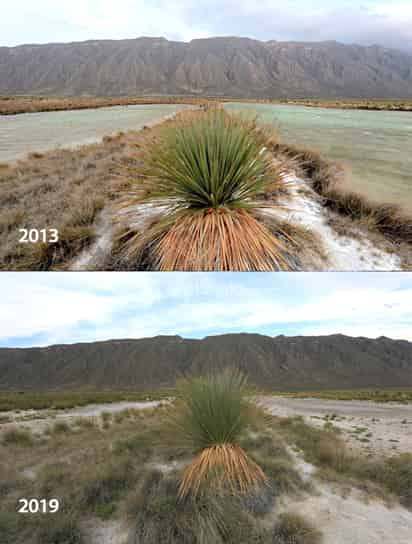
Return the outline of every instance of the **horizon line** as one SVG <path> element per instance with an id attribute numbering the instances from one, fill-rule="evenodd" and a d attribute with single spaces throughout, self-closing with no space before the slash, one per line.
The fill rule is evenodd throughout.
<path id="1" fill-rule="evenodd" d="M 333 39 L 325 40 L 278 40 L 274 39 L 264 40 L 248 36 L 236 35 L 220 35 L 196 38 L 189 40 L 180 40 L 170 39 L 163 36 L 150 36 L 142 35 L 131 38 L 91 38 L 83 40 L 75 40 L 56 42 L 57 41 L 45 42 L 22 43 L 15 45 L 0 45 L 0 48 L 12 49 L 22 47 L 62 46 L 76 44 L 86 44 L 96 42 L 116 42 L 127 41 L 150 40 L 162 40 L 170 43 L 189 44 L 198 41 L 203 41 L 221 39 L 230 39 L 247 40 L 266 44 L 273 43 L 286 44 L 284 43 L 297 44 L 325 44 L 329 43 L 336 44 L 343 46 L 354 46 L 364 48 L 379 48 L 390 51 L 396 51 L 405 53 L 412 55 L 411 49 L 405 49 L 393 47 L 388 47 L 378 43 L 373 43 L 369 45 L 365 45 L 355 42 L 345 42 Z"/>
<path id="2" fill-rule="evenodd" d="M 19 347 L 20 346 L 0 346 L 0 350 L 17 350 L 44 349 L 65 346 L 85 345 L 101 343 L 118 342 L 129 342 L 143 340 L 149 340 L 163 338 L 171 339 L 172 338 L 179 338 L 184 341 L 203 341 L 209 338 L 216 338 L 224 336 L 238 336 L 242 335 L 249 336 L 259 336 L 272 339 L 276 339 L 281 337 L 288 338 L 327 338 L 339 336 L 351 339 L 362 339 L 373 340 L 386 339 L 395 342 L 405 342 L 412 343 L 410 340 L 397 338 L 397 339 L 382 335 L 376 337 L 362 336 L 353 336 L 341 333 L 337 333 L 313 335 L 297 334 L 299 335 L 280 334 L 273 336 L 257 332 L 221 332 L 223 333 L 212 334 L 201 337 L 184 337 L 178 334 L 157 334 L 152 336 L 121 338 L 109 338 L 104 340 L 76 341 L 65 343 L 48 344 Z"/>

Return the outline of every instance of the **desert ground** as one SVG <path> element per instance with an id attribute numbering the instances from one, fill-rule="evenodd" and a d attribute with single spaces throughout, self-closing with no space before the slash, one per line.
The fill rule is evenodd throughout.
<path id="1" fill-rule="evenodd" d="M 325 423 L 330 422 L 341 431 L 346 443 L 352 448 L 359 449 L 368 454 L 383 455 L 393 452 L 412 452 L 412 404 L 384 403 L 376 403 L 368 401 L 340 401 L 313 399 L 301 399 L 278 397 L 268 397 L 260 399 L 263 406 L 274 415 L 285 417 L 301 416 L 309 423 L 321 428 Z"/>
<path id="2" fill-rule="evenodd" d="M 311 398 L 305 399 L 276 396 L 263 396 L 256 399 L 267 415 L 271 436 L 275 441 L 268 454 L 267 466 L 277 466 L 277 496 L 265 511 L 262 520 L 264 526 L 271 526 L 283 514 L 299 513 L 322 534 L 322 543 L 328 544 L 409 544 L 412 530 L 412 513 L 409 494 L 401 502 L 395 493 L 385 491 L 381 486 L 332 467 L 329 458 L 315 457 L 310 445 L 312 439 L 331 440 L 335 449 L 341 447 L 359 463 L 367 462 L 367 468 L 399 454 L 409 455 L 412 451 L 412 404 L 328 400 Z M 14 463 L 6 479 L 14 481 L 20 495 L 26 486 L 33 492 L 37 489 L 53 490 L 54 495 L 65 494 L 65 486 L 79 485 L 77 494 L 90 493 L 90 486 L 95 489 L 93 497 L 89 497 L 85 513 L 78 522 L 81 539 L 72 542 L 86 544 L 127 544 L 147 541 L 132 539 L 131 519 L 125 514 L 139 478 L 128 472 L 121 490 L 112 496 L 109 491 L 96 491 L 95 487 L 108 485 L 106 480 L 98 481 L 95 470 L 113 470 L 112 460 L 119 464 L 133 462 L 134 471 L 157 470 L 167 479 L 184 467 L 187 460 L 173 449 L 168 452 L 151 448 L 144 433 L 153 440 L 158 431 L 158 419 L 173 407 L 173 398 L 157 401 L 101 403 L 63 410 L 17 410 L 0 413 L 0 469 Z M 259 443 L 258 431 L 252 431 L 247 441 Z M 67 470 L 74 472 L 71 477 L 80 482 L 67 483 Z M 306 538 L 297 542 L 305 544 L 319 541 Z M 84 469 L 74 468 L 73 463 L 84 463 Z M 15 493 L 6 495 L 9 506 Z M 16 537 L 15 543 L 27 542 Z M 340 456 L 336 450 L 332 456 Z"/>
<path id="3" fill-rule="evenodd" d="M 341 431 L 347 445 L 352 449 L 359 450 L 369 455 L 387 455 L 393 453 L 412 453 L 412 403 L 401 403 L 391 402 L 383 403 L 366 401 L 328 400 L 312 398 L 303 399 L 278 396 L 262 396 L 257 399 L 258 404 L 276 417 L 290 417 L 301 416 L 309 424 L 321 428 L 328 422 Z M 125 401 L 95 404 L 63 410 L 23 410 L 2 412 L 0 418 L 3 422 L 3 429 L 18 424 L 37 432 L 45 429 L 49 425 L 57 421 L 71 422 L 80 417 L 99 418 L 104 413 L 114 414 L 127 410 L 138 410 L 151 409 L 161 405 L 167 405 L 170 401 L 166 400 L 152 401 Z"/>

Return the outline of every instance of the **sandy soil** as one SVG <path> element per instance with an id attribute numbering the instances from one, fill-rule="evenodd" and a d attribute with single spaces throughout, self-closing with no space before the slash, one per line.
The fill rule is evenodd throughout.
<path id="1" fill-rule="evenodd" d="M 128 409 L 136 409 L 136 410 L 153 408 L 165 402 L 166 401 L 154 401 L 134 402 L 123 401 L 119 402 L 100 404 L 92 404 L 85 406 L 62 411 L 42 410 L 28 410 L 16 412 L 14 411 L 2 412 L 1 415 L 11 420 L 8 422 L 0 425 L 0 431 L 16 424 L 22 425 L 34 431 L 41 431 L 49 425 L 57 421 L 66 420 L 82 417 L 98 417 L 104 412 L 116 413 Z"/>
<path id="2" fill-rule="evenodd" d="M 284 498 L 281 505 L 277 505 L 274 517 L 281 511 L 295 511 L 302 515 L 323 533 L 323 544 L 410 544 L 412 531 L 412 512 L 398 505 L 390 507 L 382 502 L 375 500 L 371 501 L 360 491 L 353 489 L 349 495 L 340 493 L 338 488 L 333 489 L 331 485 L 316 483 L 314 494 L 303 499 L 295 500 L 289 497 Z M 291 452 L 300 471 L 309 478 L 317 470 L 314 466 L 305 462 L 298 454 Z"/>
<path id="3" fill-rule="evenodd" d="M 382 403 L 375 403 L 367 401 L 338 401 L 315 399 L 300 399 L 281 397 L 262 397 L 259 402 L 272 413 L 283 417 L 299 415 L 304 417 L 307 422 L 320 427 L 327 421 L 326 416 L 336 415 L 331 422 L 342 430 L 342 436 L 349 446 L 374 455 L 407 452 L 412 452 L 412 404 Z"/>
<path id="4" fill-rule="evenodd" d="M 83 536 L 88 544 L 127 544 L 129 529 L 125 524 L 117 520 L 102 521 L 102 520 L 97 519 L 87 521 L 83 526 Z"/>

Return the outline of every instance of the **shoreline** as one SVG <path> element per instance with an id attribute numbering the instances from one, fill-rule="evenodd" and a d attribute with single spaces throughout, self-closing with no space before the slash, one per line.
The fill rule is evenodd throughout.
<path id="1" fill-rule="evenodd" d="M 217 104 L 231 102 L 267 104 L 274 105 L 283 105 L 345 110 L 412 112 L 412 99 L 343 99 L 277 98 L 257 98 L 194 96 L 172 96 L 155 96 L 119 97 L 49 97 L 45 96 L 31 97 L 0 96 L 0 117 L 28 113 L 43 113 L 47 112 L 92 109 L 98 109 L 106 107 L 141 105 L 185 104 L 198 106 L 209 103 Z"/>
<path id="2" fill-rule="evenodd" d="M 62 145 L 53 145 L 52 147 L 38 148 L 34 150 L 25 152 L 26 153 L 10 159 L 2 159 L 0 156 L 0 165 L 7 165 L 10 167 L 16 167 L 20 161 L 25 161 L 31 158 L 32 155 L 39 153 L 43 155 L 57 150 L 74 152 L 88 146 L 103 144 L 106 138 L 113 138 L 122 133 L 133 132 L 139 132 L 145 130 L 146 128 L 151 129 L 160 124 L 172 119 L 181 111 L 189 111 L 196 108 L 195 104 L 191 109 L 188 104 L 186 109 L 180 110 L 170 113 L 166 113 L 160 117 L 150 121 L 142 122 L 134 128 L 116 129 L 109 133 L 102 135 L 91 136 L 73 143 L 69 143 Z M 57 113 L 65 111 L 81 111 L 79 110 L 56 110 L 52 112 L 28 112 L 31 113 Z M 109 109 L 118 107 L 120 106 L 101 106 L 95 109 Z M 168 105 L 173 106 L 174 104 L 152 104 L 155 105 Z M 178 106 L 182 106 L 185 104 L 175 104 Z M 90 110 L 95 108 L 86 108 Z"/>

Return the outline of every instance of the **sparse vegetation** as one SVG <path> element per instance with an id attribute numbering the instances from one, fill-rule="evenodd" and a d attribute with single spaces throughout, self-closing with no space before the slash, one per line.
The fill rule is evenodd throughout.
<path id="1" fill-rule="evenodd" d="M 341 99 L 337 100 L 315 99 L 285 99 L 275 100 L 252 98 L 254 99 L 244 99 L 237 97 L 198 97 L 182 96 L 152 97 L 148 96 L 136 97 L 54 97 L 29 96 L 0 96 L 0 115 L 7 115 L 47 111 L 57 111 L 106 107 L 122 105 L 155 104 L 184 104 L 199 105 L 229 102 L 275 103 L 312 107 L 388 111 L 412 111 L 412 100 L 375 100 L 371 99 L 355 100 Z"/>
<path id="2" fill-rule="evenodd" d="M 329 161 L 318 152 L 292 145 L 281 143 L 275 140 L 271 146 L 271 150 L 292 161 L 296 170 L 308 179 L 314 191 L 323 198 L 323 205 L 334 212 L 348 218 L 373 232 L 379 233 L 396 243 L 404 243 L 408 245 L 412 243 L 412 218 L 405 214 L 400 207 L 392 204 L 380 204 L 369 201 L 365 196 L 348 190 L 345 184 L 343 167 L 338 164 Z"/>
<path id="3" fill-rule="evenodd" d="M 369 458 L 346 448 L 342 436 L 337 434 L 333 424 L 338 419 L 335 413 L 326 414 L 327 429 L 313 428 L 299 418 L 277 418 L 264 413 L 243 396 L 248 392 L 242 376 L 233 371 L 217 382 L 205 378 L 182 384 L 175 405 L 140 411 L 129 409 L 109 417 L 77 418 L 71 426 L 71 432 L 54 432 L 31 436 L 30 447 L 23 447 L 19 439 L 3 440 L 9 431 L 0 431 L 0 494 L 3 508 L 0 517 L 0 534 L 14 544 L 88 544 L 83 531 L 85 520 L 126 520 L 130 529 L 129 540 L 130 544 L 167 542 L 248 544 L 253 541 L 262 544 L 284 543 L 316 544 L 321 541 L 318 529 L 291 511 L 277 510 L 283 495 L 302 501 L 313 489 L 313 483 L 301 474 L 287 446 L 303 454 L 306 460 L 318 467 L 317 477 L 348 488 L 357 487 L 365 493 L 394 501 L 396 496 L 407 508 L 412 508 L 412 458 L 409 453 L 390 457 Z M 203 480 L 196 493 L 181 494 L 180 489 L 191 466 L 198 465 L 199 452 L 220 441 L 229 444 L 233 442 L 265 475 L 266 484 L 239 491 L 240 485 L 217 485 L 213 476 Z M 36 496 L 59 497 L 62 511 L 53 516 L 20 517 L 15 512 L 15 496 Z M 217 463 L 218 475 L 226 470 L 225 464 Z M 101 425 L 102 420 L 110 420 L 109 430 Z M 365 436 L 366 430 L 359 427 L 361 436 Z M 232 465 L 229 470 L 236 471 L 238 465 Z"/>
<path id="4" fill-rule="evenodd" d="M 274 102 L 291 105 L 300 105 L 308 107 L 315 107 L 339 109 L 352 109 L 376 111 L 412 111 L 412 100 L 382 100 L 366 99 L 360 100 L 338 99 L 340 100 L 314 99 L 309 98 L 307 99 L 286 99 Z"/>
<path id="5" fill-rule="evenodd" d="M 169 397 L 173 397 L 176 393 L 174 389 L 160 389 L 156 391 L 88 391 L 69 391 L 49 392 L 51 391 L 40 392 L 28 391 L 0 392 L 0 412 L 16 410 L 31 410 L 29 409 L 42 410 L 46 409 L 55 410 L 64 410 L 76 407 L 85 406 L 89 404 L 104 404 L 122 401 L 148 401 L 165 399 Z"/>
<path id="6" fill-rule="evenodd" d="M 386 388 L 388 389 L 360 389 L 338 390 L 308 391 L 278 392 L 276 394 L 298 398 L 313 398 L 335 400 L 345 400 L 349 401 L 354 400 L 360 400 L 384 403 L 388 402 L 407 403 L 412 402 L 412 388 L 396 389 Z"/>
<path id="7" fill-rule="evenodd" d="M 322 473 L 324 477 L 333 479 L 336 475 L 350 479 L 366 489 L 369 481 L 371 493 L 394 493 L 404 505 L 410 508 L 412 504 L 412 454 L 402 454 L 386 458 L 370 459 L 347 449 L 344 442 L 333 430 L 317 429 L 305 423 L 302 418 L 297 417 L 280 420 L 280 427 L 286 434 L 304 453 L 306 459 L 310 462 L 325 469 Z"/>
<path id="8" fill-rule="evenodd" d="M 30 446 L 33 441 L 33 437 L 30 431 L 25 429 L 21 429 L 16 426 L 8 429 L 4 432 L 2 436 L 2 440 L 3 444 L 7 445 Z"/>
<path id="9" fill-rule="evenodd" d="M 90 97 L 43 97 L 39 96 L 33 97 L 16 96 L 4 97 L 0 97 L 0 115 L 10 115 L 22 113 L 87 109 L 116 106 L 137 105 L 166 104 L 183 104 L 202 105 L 208 102 L 208 98 L 176 97 L 170 96 L 166 97 Z"/>
<path id="10" fill-rule="evenodd" d="M 96 426 L 85 426 L 76 421 L 76 431 L 44 434 L 27 449 L 16 443 L 6 444 L 0 440 L 0 458 L 5 465 L 0 465 L 0 489 L 2 494 L 1 533 L 12 539 L 13 544 L 88 544 L 82 530 L 84 520 L 91 518 L 103 520 L 127 518 L 131 528 L 129 538 L 131 543 L 185 542 L 190 543 L 226 542 L 234 544 L 248 544 L 252 542 L 272 544 L 272 531 L 263 519 L 273 511 L 276 497 L 284 493 L 298 493 L 311 489 L 301 479 L 279 435 L 273 432 L 270 422 L 256 409 L 249 428 L 242 426 L 243 431 L 239 436 L 239 446 L 257 463 L 261 463 L 267 473 L 269 483 L 261 488 L 254 488 L 240 495 L 222 487 L 203 485 L 197 494 L 190 493 L 179 498 L 179 491 L 186 469 L 196 458 L 196 448 L 169 445 L 170 427 L 170 408 L 161 408 L 141 411 L 129 410 L 119 419 L 113 418 L 109 430 Z M 61 503 L 61 512 L 52 516 L 22 517 L 15 513 L 15 494 L 17 489 L 20 496 L 35 496 L 58 497 Z M 228 417 L 227 424 L 236 422 L 230 417 L 240 413 L 235 397 L 223 406 L 218 402 L 219 410 Z M 31 467 L 31 478 L 22 475 L 27 467 Z M 220 426 L 215 412 L 211 415 L 215 425 Z"/>

